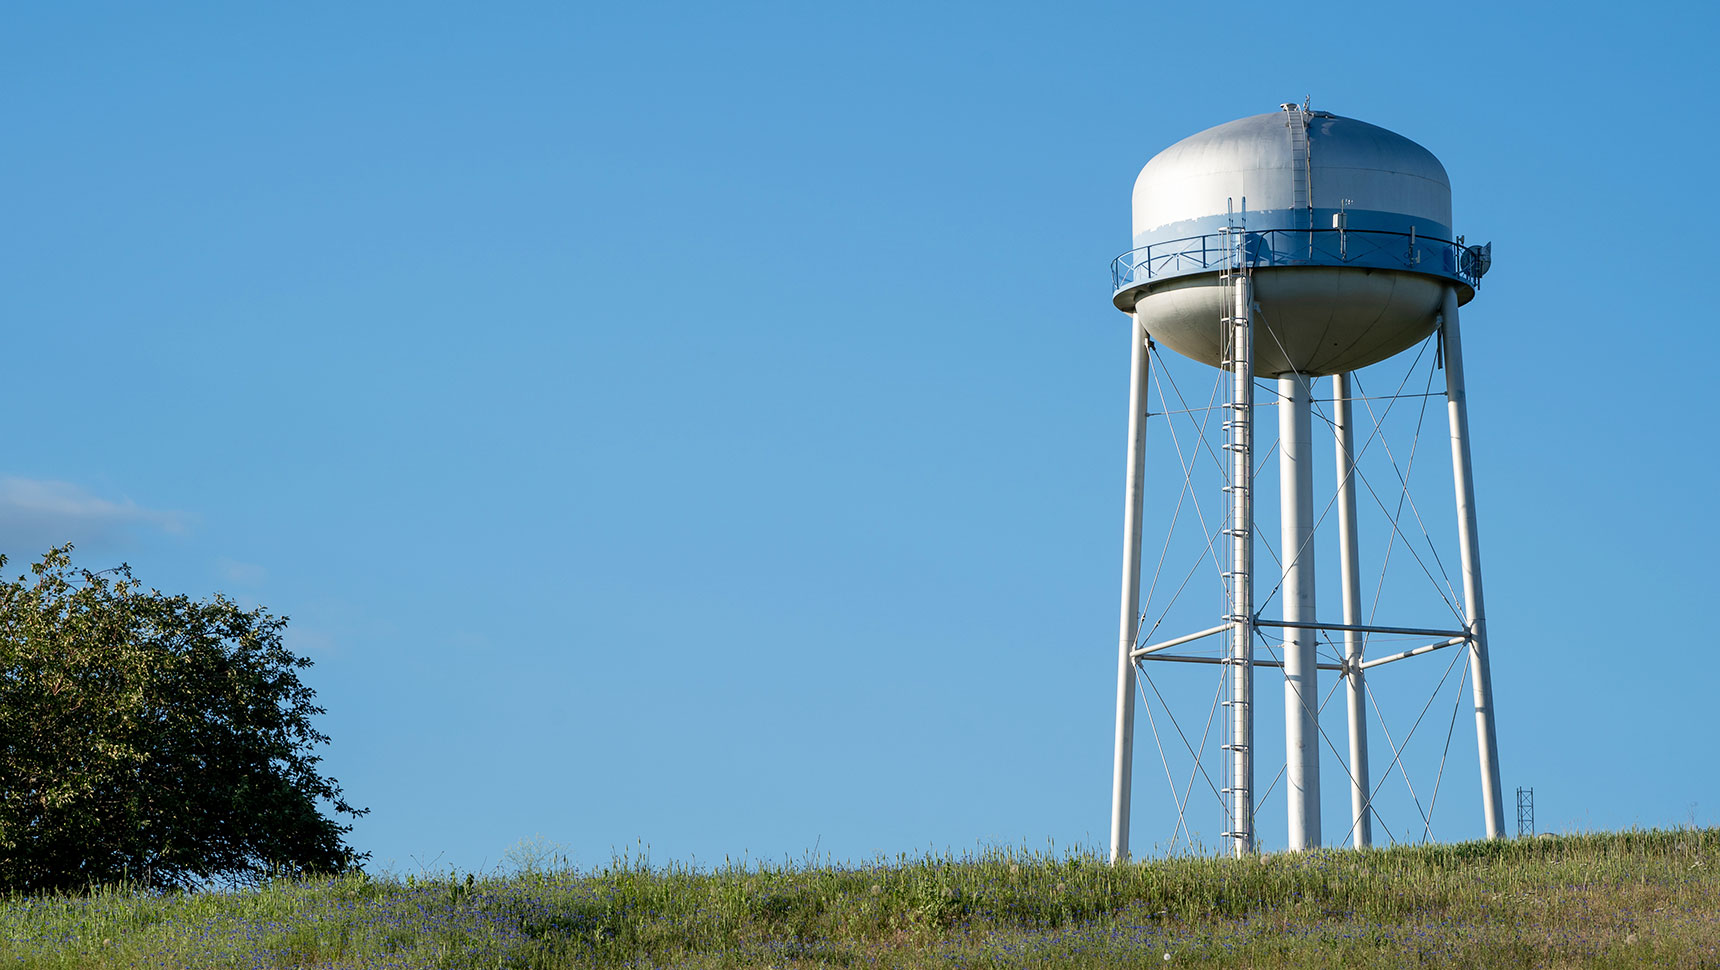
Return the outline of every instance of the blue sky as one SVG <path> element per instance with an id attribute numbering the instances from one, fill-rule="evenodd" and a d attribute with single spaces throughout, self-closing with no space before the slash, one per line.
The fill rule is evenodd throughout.
<path id="1" fill-rule="evenodd" d="M 1720 822 L 1712 705 L 1713 497 L 1720 482 L 1707 363 L 1719 349 L 1696 213 L 1681 198 L 1713 180 L 1714 9 L 1692 4 L 1464 8 L 1111 5 L 502 4 L 64 5 L 9 10 L 0 45 L 6 131 L 0 302 L 10 337 L 1 367 L 12 409 L 0 450 L 0 547 L 18 567 L 50 543 L 71 540 L 94 569 L 123 560 L 161 589 L 227 594 L 287 614 L 326 714 L 327 766 L 369 814 L 352 835 L 381 867 L 489 867 L 523 838 L 559 843 L 583 866 L 642 841 L 659 860 L 890 853 L 1000 843 L 1100 844 L 1108 826 L 1120 502 L 1126 392 L 1125 318 L 1110 307 L 1107 262 L 1129 244 L 1129 187 L 1150 155 L 1194 131 L 1295 100 L 1397 130 L 1431 149 L 1451 172 L 1458 232 L 1495 242 L 1495 268 L 1463 319 L 1505 788 L 1535 786 L 1542 829 Z M 1144 849 L 1171 836 L 1156 764 L 1138 762 L 1136 844 Z M 1476 836 L 1480 817 L 1459 785 L 1438 837 Z M 1473 787 L 1472 741 L 1453 770 Z"/>

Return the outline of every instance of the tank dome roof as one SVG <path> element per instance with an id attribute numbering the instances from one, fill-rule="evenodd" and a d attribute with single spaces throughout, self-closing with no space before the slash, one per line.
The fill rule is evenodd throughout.
<path id="1" fill-rule="evenodd" d="M 1329 210 L 1379 214 L 1380 229 L 1419 224 L 1423 235 L 1448 237 L 1452 223 L 1449 177 L 1438 159 L 1421 145 L 1382 127 L 1320 111 L 1305 113 L 1291 106 L 1286 110 L 1252 116 L 1222 124 L 1183 139 L 1155 155 L 1142 170 L 1134 187 L 1133 208 L 1136 245 L 1207 231 L 1214 218 L 1223 218 L 1229 200 L 1240 208 L 1246 198 L 1249 230 L 1308 228 L 1307 220 Z M 1305 123 L 1305 140 L 1294 128 Z"/>

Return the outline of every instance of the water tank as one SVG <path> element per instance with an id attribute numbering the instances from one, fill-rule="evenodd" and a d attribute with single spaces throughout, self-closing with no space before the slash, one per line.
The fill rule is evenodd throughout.
<path id="1" fill-rule="evenodd" d="M 1286 104 L 1279 111 L 1238 119 L 1185 138 L 1154 156 L 1141 171 L 1133 191 L 1134 248 L 1113 262 L 1114 304 L 1138 315 L 1152 339 L 1192 359 L 1220 365 L 1223 297 L 1219 274 L 1242 241 L 1242 258 L 1252 269 L 1256 303 L 1255 374 L 1268 378 L 1291 371 L 1320 376 L 1360 368 L 1412 346 L 1432 332 L 1445 289 L 1456 288 L 1460 304 L 1470 301 L 1491 257 L 1482 247 L 1466 247 L 1453 235 L 1449 179 L 1437 157 L 1410 139 L 1369 123 Z"/>

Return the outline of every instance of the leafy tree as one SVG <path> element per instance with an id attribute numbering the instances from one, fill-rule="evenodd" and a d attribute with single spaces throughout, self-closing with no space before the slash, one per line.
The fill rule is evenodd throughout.
<path id="1" fill-rule="evenodd" d="M 311 725 L 322 709 L 297 674 L 312 662 L 289 651 L 281 640 L 287 621 L 260 608 L 245 610 L 220 594 L 205 602 L 141 587 L 126 566 L 98 573 L 72 567 L 68 546 L 52 550 L 14 582 L 0 581 L 0 889 L 15 891 L 77 890 L 122 879 L 164 888 L 253 881 L 275 873 L 346 870 L 361 860 L 343 841 L 350 828 L 320 810 L 356 817 L 366 811 L 347 804 L 336 780 L 321 775 L 313 748 L 329 740 Z"/>

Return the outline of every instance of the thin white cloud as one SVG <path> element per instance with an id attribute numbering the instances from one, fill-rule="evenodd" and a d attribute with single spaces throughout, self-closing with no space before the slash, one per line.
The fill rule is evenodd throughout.
<path id="1" fill-rule="evenodd" d="M 268 577 L 268 571 L 264 566 L 221 557 L 217 564 L 224 578 L 229 582 L 243 586 L 256 587 L 264 584 Z"/>
<path id="2" fill-rule="evenodd" d="M 284 645 L 296 655 L 319 654 L 325 655 L 337 652 L 338 646 L 333 636 L 324 631 L 289 624 L 283 636 Z"/>
<path id="3" fill-rule="evenodd" d="M 125 497 L 117 500 L 101 497 L 74 483 L 17 477 L 0 477 L 0 550 L 17 557 L 33 558 L 50 547 L 69 542 L 80 545 L 102 545 L 112 543 L 140 529 L 177 534 L 186 531 L 185 517 L 179 513 L 146 508 Z"/>

